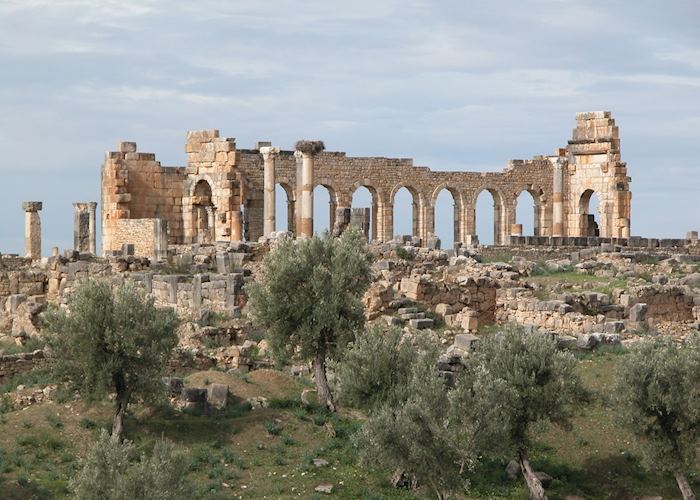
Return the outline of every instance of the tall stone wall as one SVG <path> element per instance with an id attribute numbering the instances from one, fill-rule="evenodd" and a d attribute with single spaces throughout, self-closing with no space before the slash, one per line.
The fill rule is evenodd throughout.
<path id="1" fill-rule="evenodd" d="M 578 237 L 587 236 L 626 238 L 630 236 L 630 195 L 626 164 L 621 162 L 619 131 L 609 112 L 589 112 L 576 114 L 576 127 L 566 148 L 558 148 L 552 156 L 537 156 L 530 160 L 511 160 L 501 172 L 474 172 L 436 171 L 414 164 L 410 158 L 349 157 L 343 152 L 318 152 L 310 162 L 313 187 L 323 186 L 329 190 L 331 227 L 341 230 L 356 190 L 364 186 L 372 194 L 371 221 L 371 240 L 390 241 L 394 236 L 394 220 L 400 217 L 412 217 L 414 235 L 426 242 L 435 231 L 435 208 L 438 195 L 446 189 L 454 199 L 454 241 L 464 243 L 476 241 L 476 201 L 480 193 L 488 191 L 494 199 L 494 242 L 501 245 L 509 245 L 511 235 L 520 235 L 521 229 L 516 222 L 517 197 L 526 190 L 534 198 L 534 236 Z M 188 166 L 180 168 L 162 168 L 153 154 L 136 152 L 135 143 L 120 143 L 120 151 L 108 153 L 103 169 L 103 235 L 105 250 L 116 249 L 113 235 L 115 230 L 114 219 L 161 218 L 168 221 L 170 243 L 190 243 L 214 241 L 255 241 L 264 234 L 264 162 L 260 147 L 269 149 L 270 143 L 258 143 L 256 149 L 237 149 L 235 139 L 221 139 L 217 130 L 189 131 L 186 146 Z M 274 182 L 282 186 L 288 198 L 288 226 L 300 235 L 302 155 L 289 150 L 274 149 Z M 401 188 L 406 188 L 413 197 L 412 213 L 394 213 L 394 197 Z M 591 221 L 590 200 L 594 192 L 600 199 L 598 229 Z"/>

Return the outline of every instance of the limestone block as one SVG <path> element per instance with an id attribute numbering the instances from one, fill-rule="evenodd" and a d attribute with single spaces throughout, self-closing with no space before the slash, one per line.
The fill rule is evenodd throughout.
<path id="1" fill-rule="evenodd" d="M 223 384 L 213 383 L 208 386 L 207 402 L 211 406 L 219 410 L 224 408 L 227 404 L 227 399 L 229 388 L 228 384 Z"/>

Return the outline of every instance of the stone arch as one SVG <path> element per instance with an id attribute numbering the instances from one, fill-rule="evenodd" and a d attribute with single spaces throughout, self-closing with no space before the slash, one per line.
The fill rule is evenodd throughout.
<path id="1" fill-rule="evenodd" d="M 524 193 L 528 193 L 533 201 L 532 224 L 532 233 L 530 233 L 522 227 L 519 235 L 513 226 L 510 230 L 510 234 L 517 236 L 545 236 L 547 226 L 546 215 L 546 197 L 542 188 L 534 185 L 530 185 L 515 192 L 513 198 L 513 215 L 512 224 L 522 226 L 522 220 L 518 216 L 519 200 Z"/>
<path id="2" fill-rule="evenodd" d="M 321 187 L 327 191 L 329 199 L 328 201 L 329 205 L 328 210 L 328 230 L 332 232 L 336 223 L 336 211 L 339 204 L 339 192 L 333 185 L 329 178 L 322 178 L 315 180 L 312 192 L 312 200 L 318 188 Z M 314 203 L 314 220 L 316 220 L 318 214 L 320 214 L 323 209 L 316 203 Z M 319 221 L 323 219 L 322 217 L 318 217 Z M 314 228 L 314 232 L 318 232 L 316 228 Z"/>
<path id="3" fill-rule="evenodd" d="M 479 195 L 485 191 L 489 192 L 493 200 L 494 220 L 494 245 L 504 245 L 506 241 L 507 206 L 505 198 L 501 190 L 491 185 L 483 185 L 474 190 L 470 205 L 472 222 L 471 226 L 476 235 L 476 205 Z"/>
<path id="4" fill-rule="evenodd" d="M 371 197 L 370 218 L 370 226 L 366 234 L 369 241 L 377 240 L 380 234 L 383 236 L 383 230 L 379 228 L 383 226 L 383 221 L 381 215 L 383 213 L 384 205 L 381 193 L 372 185 L 366 180 L 362 180 L 354 183 L 348 195 L 350 202 L 350 209 L 357 208 L 352 206 L 354 196 L 360 188 L 364 188 L 369 192 Z"/>
<path id="5" fill-rule="evenodd" d="M 210 179 L 206 178 L 200 178 L 193 183 L 191 200 L 193 201 L 191 205 L 194 237 L 194 241 L 198 243 L 210 243 L 214 241 L 215 215 L 215 206 L 213 202 L 213 193 Z"/>
<path id="6" fill-rule="evenodd" d="M 275 186 L 276 194 L 275 198 L 277 207 L 275 207 L 277 224 L 276 231 L 280 231 L 279 221 L 286 220 L 286 230 L 290 232 L 295 232 L 295 219 L 296 193 L 289 180 L 285 177 L 281 177 L 276 180 Z"/>
<path id="7" fill-rule="evenodd" d="M 411 212 L 412 216 L 411 233 L 412 236 L 422 236 L 420 228 L 422 220 L 421 215 L 421 209 L 423 205 L 423 197 L 420 191 L 409 185 L 400 182 L 393 187 L 390 194 L 389 203 L 391 210 L 392 217 L 390 222 L 391 234 L 394 235 L 395 219 L 394 215 L 395 199 L 397 193 L 402 189 L 406 189 L 407 192 L 411 194 L 412 200 L 412 205 Z"/>
<path id="8" fill-rule="evenodd" d="M 604 225 L 602 215 L 604 212 L 601 197 L 592 189 L 587 189 L 583 191 L 578 199 L 578 211 L 580 218 L 579 226 L 580 236 L 587 237 L 596 237 L 601 236 L 601 231 Z M 598 200 L 598 208 L 591 213 L 590 205 L 592 199 Z M 598 217 L 596 221 L 596 214 Z"/>
<path id="9" fill-rule="evenodd" d="M 439 197 L 443 191 L 447 191 L 451 197 L 453 202 L 452 213 L 453 211 L 452 228 L 452 243 L 463 242 L 463 236 L 462 232 L 463 224 L 463 214 L 464 212 L 462 194 L 457 188 L 446 183 L 441 183 L 432 191 L 429 208 L 428 221 L 431 226 L 426 230 L 430 233 L 433 233 L 439 236 L 436 210 Z"/>

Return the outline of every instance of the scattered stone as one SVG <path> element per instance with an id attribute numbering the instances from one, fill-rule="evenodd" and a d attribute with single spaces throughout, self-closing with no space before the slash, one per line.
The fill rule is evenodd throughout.
<path id="1" fill-rule="evenodd" d="M 315 487 L 314 491 L 320 493 L 328 494 L 332 494 L 333 493 L 334 485 L 329 483 L 325 483 L 319 485 Z"/>
<path id="2" fill-rule="evenodd" d="M 521 475 L 521 467 L 519 463 L 515 460 L 511 460 L 506 466 L 505 471 L 506 477 L 510 480 L 514 480 L 518 479 Z"/>

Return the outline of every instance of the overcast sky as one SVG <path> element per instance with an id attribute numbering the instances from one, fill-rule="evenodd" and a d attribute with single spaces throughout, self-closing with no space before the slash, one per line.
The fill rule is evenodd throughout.
<path id="1" fill-rule="evenodd" d="M 569 139 L 577 110 L 611 110 L 621 130 L 622 152 L 633 181 L 632 234 L 681 238 L 688 229 L 699 229 L 700 59 L 699 0 L 635 1 L 514 0 L 494 2 L 389 0 L 224 1 L 88 0 L 0 0 L 0 252 L 23 252 L 23 200 L 41 200 L 45 255 L 52 246 L 72 247 L 72 202 L 99 200 L 99 169 L 105 153 L 120 140 L 136 140 L 141 151 L 154 152 L 164 165 L 185 164 L 184 138 L 189 129 L 219 128 L 223 136 L 236 137 L 239 147 L 251 147 L 260 139 L 288 148 L 299 138 L 323 139 L 329 150 L 341 150 L 357 156 L 376 155 L 406 157 L 437 170 L 500 170 L 509 159 L 551 153 Z M 441 200 L 440 224 L 452 214 Z"/>

